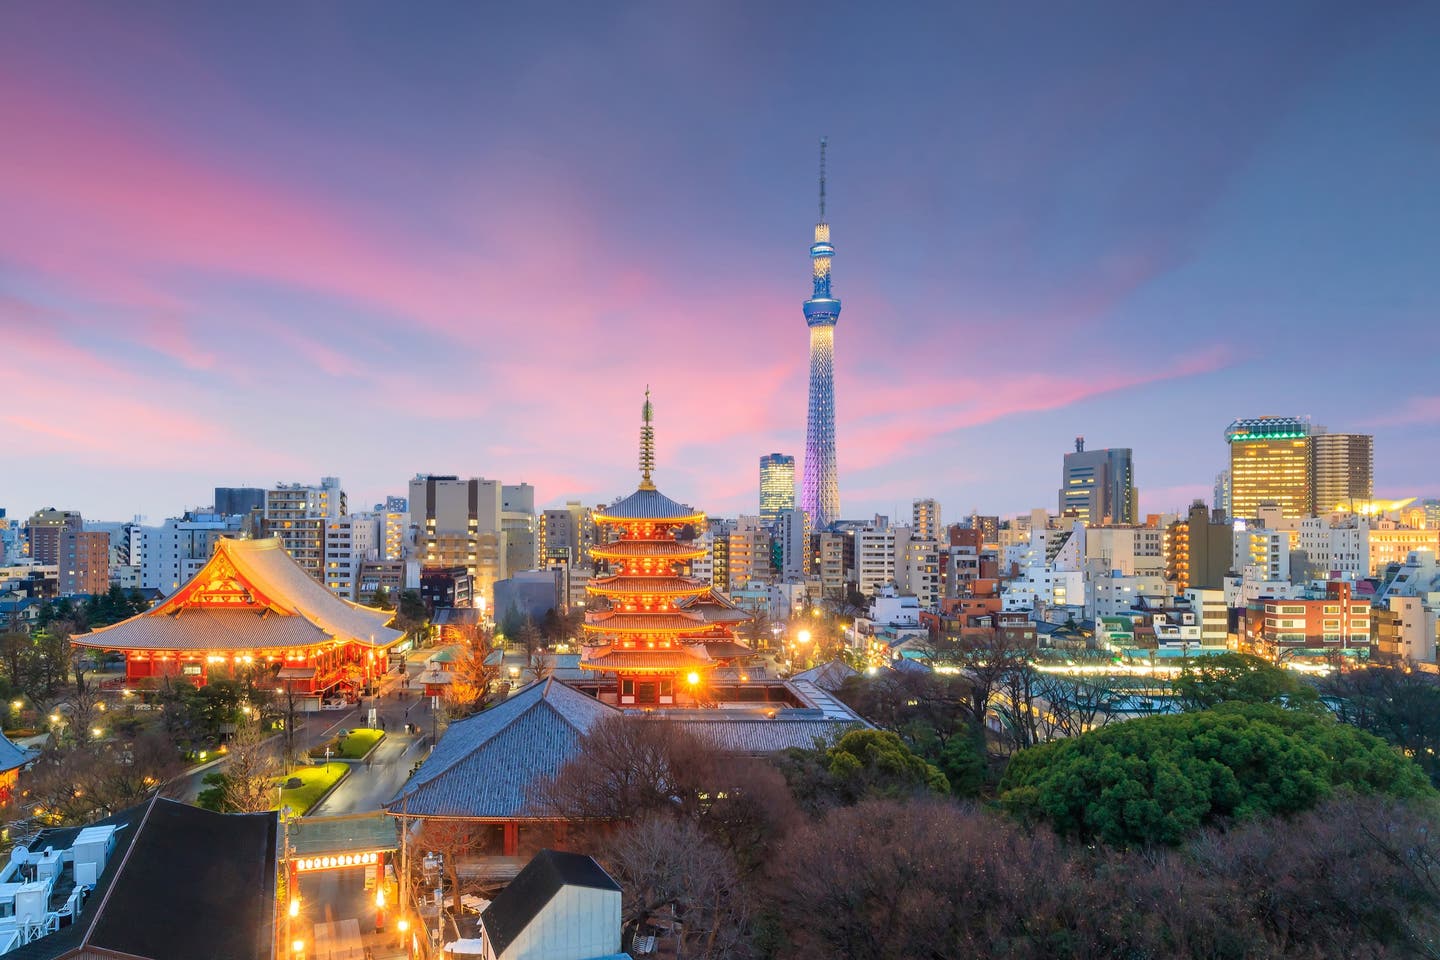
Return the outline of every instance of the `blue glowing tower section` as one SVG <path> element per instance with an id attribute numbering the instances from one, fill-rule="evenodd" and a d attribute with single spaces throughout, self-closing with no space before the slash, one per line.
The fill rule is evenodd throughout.
<path id="1" fill-rule="evenodd" d="M 801 507 L 809 519 L 811 529 L 820 531 L 839 518 L 840 511 L 835 439 L 834 333 L 841 307 L 840 300 L 831 294 L 831 268 L 834 251 L 825 214 L 825 160 L 826 140 L 822 138 L 820 160 L 819 218 L 814 230 L 814 241 L 811 247 L 813 294 L 802 304 L 810 336 L 810 368 L 807 425 Z"/>

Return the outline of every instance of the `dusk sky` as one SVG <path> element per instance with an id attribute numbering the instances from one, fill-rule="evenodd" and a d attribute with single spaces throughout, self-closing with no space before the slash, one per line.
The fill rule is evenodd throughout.
<path id="1" fill-rule="evenodd" d="M 1055 507 L 1062 455 L 1082 433 L 1090 446 L 1132 446 L 1144 511 L 1182 509 L 1227 464 L 1223 428 L 1236 416 L 1303 413 L 1332 429 L 1375 433 L 1377 494 L 1440 496 L 1440 3 L 997 3 L 903 8 L 885 4 L 63 3 L 13 0 L 0 10 L 0 504 L 18 516 L 51 505 L 98 519 L 162 518 L 210 501 L 211 487 L 342 477 L 354 508 L 400 493 L 417 470 L 532 482 L 542 503 L 607 501 L 634 488 L 639 409 L 647 382 L 656 402 L 660 489 L 718 515 L 755 512 L 758 457 L 804 449 L 810 232 L 816 216 L 817 138 L 830 137 L 829 217 L 836 246 L 838 452 L 843 516 L 909 512 L 911 498 L 938 496 L 948 517 Z"/>

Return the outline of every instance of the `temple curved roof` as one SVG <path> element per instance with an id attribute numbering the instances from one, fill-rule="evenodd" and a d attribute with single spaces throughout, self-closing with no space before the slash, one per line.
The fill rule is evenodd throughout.
<path id="1" fill-rule="evenodd" d="M 72 638 L 77 645 L 107 649 L 257 649 L 312 645 L 330 640 L 387 648 L 404 635 L 387 626 L 394 614 L 341 599 L 315 580 L 286 553 L 278 538 L 256 539 L 219 539 L 211 559 L 183 586 L 159 605 L 134 617 Z"/>
<path id="2" fill-rule="evenodd" d="M 704 518 L 704 513 L 688 505 L 677 502 L 655 489 L 642 487 L 631 494 L 593 513 L 594 521 L 603 522 L 610 520 L 667 520 L 671 521 L 693 519 L 697 521 Z"/>

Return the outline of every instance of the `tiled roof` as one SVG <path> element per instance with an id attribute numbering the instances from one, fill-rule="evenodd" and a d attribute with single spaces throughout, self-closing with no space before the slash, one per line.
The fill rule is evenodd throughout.
<path id="1" fill-rule="evenodd" d="M 707 641 L 697 644 L 705 649 L 707 655 L 712 659 L 734 659 L 754 656 L 755 652 L 749 647 L 733 640 L 723 639 L 721 640 Z"/>
<path id="2" fill-rule="evenodd" d="M 117 650 L 249 650 L 288 648 L 322 644 L 331 640 L 330 635 L 303 617 L 293 616 L 262 615 L 252 610 L 221 610 L 189 609 L 178 615 L 141 616 L 73 638 L 77 645 Z"/>
<path id="3" fill-rule="evenodd" d="M 752 615 L 728 597 L 713 588 L 698 596 L 677 601 L 676 606 L 685 611 L 700 616 L 708 623 L 733 623 L 746 622 L 753 619 Z"/>
<path id="4" fill-rule="evenodd" d="M 639 489 L 630 495 L 594 512 L 594 520 L 602 522 L 607 519 L 636 520 L 676 520 L 704 516 L 701 512 L 688 505 L 677 502 L 654 489 Z"/>
<path id="5" fill-rule="evenodd" d="M 805 749 L 814 748 L 817 740 L 824 745 L 831 745 L 851 729 L 864 726 L 862 722 L 798 718 L 754 719 L 688 720 L 677 717 L 675 723 L 727 752 L 754 755 L 776 753 L 793 747 Z"/>
<path id="6" fill-rule="evenodd" d="M 602 648 L 584 656 L 581 661 L 581 666 L 593 669 L 615 670 L 634 669 L 683 669 L 709 665 L 712 661 L 699 644 L 668 649 L 638 649 Z"/>
<path id="7" fill-rule="evenodd" d="M 553 774 L 577 752 L 580 737 L 601 719 L 618 711 L 552 678 L 535 683 L 486 711 L 452 725 L 417 772 L 385 806 L 396 814 L 427 817 L 505 818 L 523 815 L 528 807 L 527 789 L 535 779 Z"/>
<path id="8" fill-rule="evenodd" d="M 587 585 L 587 589 L 598 594 L 675 595 L 694 595 L 702 593 L 709 589 L 708 584 L 695 578 L 675 576 L 652 577 L 621 575 L 602 578 L 594 578 Z"/>
<path id="9" fill-rule="evenodd" d="M 278 537 L 258 540 L 217 539 L 214 556 L 175 595 L 157 607 L 122 622 L 73 638 L 76 644 L 107 649 L 222 649 L 225 623 L 242 632 L 231 646 L 250 649 L 299 643 L 313 643 L 321 640 L 291 640 L 284 643 L 246 639 L 252 624 L 292 620 L 308 622 L 323 636 L 379 647 L 395 644 L 404 634 L 386 626 L 394 614 L 341 599 L 307 574 L 284 550 Z M 213 607 L 190 606 L 185 598 L 196 586 L 202 587 L 217 578 L 234 581 L 265 598 L 273 606 L 263 619 L 254 607 L 237 604 L 236 610 L 224 610 L 223 614 L 248 614 L 252 620 L 226 619 L 205 622 L 193 632 L 207 638 L 201 642 L 178 642 L 175 631 L 159 624 L 204 621 L 204 615 L 222 612 Z M 296 626 L 294 636 L 318 636 Z M 153 628 L 159 639 L 154 642 L 144 639 Z"/>
<path id="10" fill-rule="evenodd" d="M 705 555 L 706 549 L 693 543 L 671 540 L 627 540 L 612 541 L 592 546 L 590 555 L 600 558 L 616 558 L 647 557 L 676 559 L 695 558 Z"/>
<path id="11" fill-rule="evenodd" d="M 792 681 L 808 681 L 823 690 L 832 692 L 839 689 L 847 678 L 859 674 L 856 670 L 840 660 L 832 660 L 796 674 L 792 677 Z"/>
<path id="12" fill-rule="evenodd" d="M 32 759 L 34 755 L 18 746 L 0 733 L 0 772 L 6 772 L 19 768 Z"/>
<path id="13" fill-rule="evenodd" d="M 616 611 L 604 611 L 591 615 L 584 625 L 585 629 L 597 632 L 682 632 L 702 629 L 705 624 L 701 617 L 688 613 L 643 613 Z"/>

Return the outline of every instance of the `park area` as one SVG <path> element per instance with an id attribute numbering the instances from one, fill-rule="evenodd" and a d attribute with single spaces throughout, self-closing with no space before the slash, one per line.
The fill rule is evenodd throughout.
<path id="1" fill-rule="evenodd" d="M 304 814 L 349 773 L 349 767 L 345 763 L 332 762 L 308 766 L 298 766 L 290 774 L 275 778 L 276 786 L 282 786 L 278 808 L 289 807 L 292 815 L 299 816 Z"/>
<path id="2" fill-rule="evenodd" d="M 367 728 L 358 728 L 346 731 L 310 749 L 307 754 L 315 759 L 325 759 L 328 750 L 330 759 L 351 760 L 363 759 L 386 735 L 383 731 Z"/>

